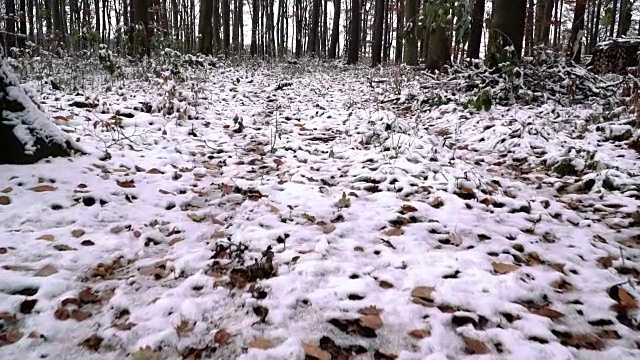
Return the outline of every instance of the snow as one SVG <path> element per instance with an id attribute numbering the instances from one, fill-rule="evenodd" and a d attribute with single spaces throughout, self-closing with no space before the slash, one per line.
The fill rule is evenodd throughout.
<path id="1" fill-rule="evenodd" d="M 17 321 L 0 320 L 5 329 L 19 329 L 23 337 L 0 348 L 1 358 L 123 359 L 145 348 L 165 359 L 184 358 L 193 350 L 213 359 L 304 359 L 303 343 L 317 346 L 324 335 L 342 347 L 363 346 L 369 359 L 377 351 L 404 359 L 638 359 L 638 310 L 629 310 L 627 326 L 618 319 L 609 289 L 620 283 L 629 295 L 640 300 L 637 286 L 640 254 L 638 232 L 638 154 L 612 138 L 629 130 L 625 113 L 603 125 L 589 120 L 596 107 L 495 106 L 488 112 L 469 111 L 448 103 L 428 111 L 410 111 L 401 103 L 384 101 L 387 89 L 370 87 L 367 77 L 390 78 L 397 69 L 336 70 L 334 65 L 303 64 L 251 69 L 224 66 L 208 73 L 207 82 L 192 74 L 170 86 L 183 96 L 167 99 L 163 83 L 128 79 L 127 85 L 95 96 L 110 106 L 99 109 L 78 109 L 62 105 L 75 98 L 45 88 L 40 102 L 52 116 L 70 116 L 61 121 L 92 155 L 32 165 L 0 167 L 0 194 L 10 198 L 10 205 L 0 205 L 0 268 L 0 314 L 15 314 Z M 360 319 L 360 310 L 375 305 L 382 323 L 374 338 L 344 333 L 328 321 Z M 239 289 L 228 270 L 264 263 L 271 250 L 276 273 Z M 55 319 L 64 299 L 77 298 L 88 287 L 100 300 L 81 303 L 79 309 L 92 315 L 83 321 Z M 109 129 L 91 126 L 92 121 L 110 121 L 118 109 L 136 115 L 122 121 L 122 133 L 132 137 L 111 143 Z M 598 335 L 605 345 L 598 351 L 570 346 L 561 333 Z M 551 169 L 564 158 L 578 170 L 578 175 L 559 176 Z M 472 355 L 463 338 L 475 339 L 485 344 L 488 353 Z M 433 287 L 429 305 L 411 295 L 416 287 Z M 78 345 L 94 333 L 103 339 L 97 351 Z M 227 344 L 215 344 L 213 335 L 222 329 L 231 334 Z M 19 312 L 25 299 L 39 300 L 29 314 Z M 268 339 L 272 348 L 260 349 L 250 344 L 257 339 Z M 172 102 L 190 118 L 162 110 Z M 536 314 L 541 308 L 562 313 L 559 319 Z M 154 105 L 154 114 L 134 110 L 143 102 Z M 426 330 L 430 334 L 422 339 L 407 335 L 412 330 Z M 48 264 L 58 271 L 47 276 L 35 275 Z M 50 183 L 56 190 L 39 192 L 29 189 Z M 269 309 L 263 323 L 257 313 L 260 306 Z M 603 338 L 602 330 L 614 331 L 619 338 Z M 613 259 L 610 267 L 599 263 L 606 255 Z M 589 179 L 596 181 L 588 191 L 582 187 Z M 456 326 L 454 319 L 468 319 L 466 325 Z M 246 127 L 237 132 L 236 116 Z M 499 272 L 499 264 L 516 266 Z M 589 324 L 608 319 L 611 325 Z M 111 160 L 99 159 L 106 150 Z"/>
<path id="2" fill-rule="evenodd" d="M 37 149 L 35 143 L 36 139 L 41 138 L 48 142 L 64 144 L 72 139 L 69 135 L 62 132 L 50 121 L 39 110 L 35 103 L 28 97 L 26 92 L 19 85 L 18 79 L 14 75 L 9 66 L 7 61 L 0 61 L 0 81 L 7 84 L 6 91 L 6 99 L 10 101 L 16 101 L 21 104 L 25 109 L 20 112 L 13 112 L 3 111 L 3 115 L 8 121 L 4 122 L 13 128 L 13 132 L 19 140 L 24 146 L 25 153 L 32 154 Z"/>

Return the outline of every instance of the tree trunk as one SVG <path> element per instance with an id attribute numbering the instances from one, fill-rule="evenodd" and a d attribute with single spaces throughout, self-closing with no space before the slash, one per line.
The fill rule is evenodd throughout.
<path id="1" fill-rule="evenodd" d="M 84 153 L 80 147 L 74 143 L 70 136 L 54 125 L 28 96 L 17 80 L 6 60 L 2 59 L 0 63 L 0 164 L 33 164 L 43 159 L 51 157 L 67 157 L 77 153 Z"/>
<path id="2" fill-rule="evenodd" d="M 395 60 L 396 64 L 402 63 L 403 57 L 403 46 L 404 24 L 404 4 L 404 0 L 396 0 L 396 33 L 395 56 Z"/>
<path id="3" fill-rule="evenodd" d="M 303 42 L 303 36 L 302 29 L 303 23 L 302 4 L 302 0 L 295 0 L 296 18 L 295 17 L 296 29 L 296 36 L 295 53 L 295 57 L 298 58 L 302 56 Z"/>
<path id="4" fill-rule="evenodd" d="M 514 51 L 512 55 L 517 59 L 521 58 L 527 4 L 527 0 L 494 0 L 493 5 L 491 22 L 491 26 L 489 30 L 489 42 L 488 57 L 490 66 L 496 66 L 501 61 L 500 57 L 504 49 L 509 47 L 513 47 Z"/>
<path id="5" fill-rule="evenodd" d="M 352 0 L 351 15 L 351 24 L 349 34 L 349 47 L 347 59 L 347 64 L 357 64 L 359 58 L 360 40 L 361 13 L 361 9 L 359 0 Z"/>
<path id="6" fill-rule="evenodd" d="M 601 0 L 597 0 L 597 4 L 596 6 L 594 20 L 594 24 L 591 30 L 591 34 L 590 41 L 588 48 L 588 52 L 591 53 L 592 49 L 595 47 L 598 42 L 599 36 L 600 21 L 601 13 L 601 8 L 602 4 Z"/>
<path id="7" fill-rule="evenodd" d="M 6 44 L 4 44 L 7 49 L 17 46 L 16 28 L 15 17 L 16 13 L 15 2 L 14 0 L 5 0 L 5 7 L 7 16 L 5 21 L 6 27 L 6 34 L 2 37 L 6 39 Z"/>
<path id="8" fill-rule="evenodd" d="M 251 37 L 250 52 L 251 56 L 256 56 L 258 51 L 258 41 L 259 19 L 259 0 L 252 0 L 252 26 L 251 31 L 252 29 Z"/>
<path id="9" fill-rule="evenodd" d="M 332 28 L 330 45 L 328 55 L 329 59 L 335 59 L 337 56 L 337 50 L 339 39 L 340 22 L 341 2 L 340 0 L 334 0 L 334 14 Z"/>
<path id="10" fill-rule="evenodd" d="M 26 1 L 24 0 L 20 0 L 19 4 L 21 16 L 20 14 L 19 19 L 19 31 L 21 36 L 18 40 L 19 46 L 23 47 L 25 43 L 27 38 L 27 30 L 26 7 Z"/>
<path id="11" fill-rule="evenodd" d="M 230 21 L 231 11 L 230 4 L 229 0 L 221 0 L 221 4 L 222 8 L 221 10 L 222 16 L 222 38 L 223 36 L 222 42 L 224 55 L 228 57 L 231 46 L 231 36 L 230 31 L 231 33 L 230 25 L 231 27 Z"/>
<path id="12" fill-rule="evenodd" d="M 414 66 L 418 64 L 418 59 L 417 22 L 418 12 L 416 0 L 406 0 L 405 5 L 405 23 L 407 24 L 404 36 L 405 40 L 404 49 L 404 61 L 406 65 Z"/>
<path id="13" fill-rule="evenodd" d="M 582 46 L 582 40 L 584 29 L 584 18 L 586 7 L 586 0 L 576 0 L 573 20 L 572 25 L 570 38 L 568 46 L 568 56 L 571 60 L 577 64 L 580 63 Z"/>
<path id="14" fill-rule="evenodd" d="M 390 46 L 391 46 L 390 42 L 391 34 L 390 23 L 389 16 L 390 18 L 389 3 L 390 0 L 383 0 L 384 4 L 384 29 L 383 42 L 382 59 L 383 63 L 387 63 L 389 61 L 390 53 Z"/>
<path id="15" fill-rule="evenodd" d="M 213 16 L 213 12 L 214 0 L 202 0 L 200 5 L 199 26 L 198 48 L 198 52 L 209 55 L 212 54 L 213 42 L 213 33 L 212 24 L 211 20 Z"/>
<path id="16" fill-rule="evenodd" d="M 220 11 L 220 0 L 213 0 L 212 19 L 212 38 L 213 46 L 216 52 L 219 52 L 223 47 L 220 31 L 221 24 Z"/>
<path id="17" fill-rule="evenodd" d="M 473 7 L 471 18 L 471 25 L 468 45 L 467 52 L 467 57 L 471 59 L 478 59 L 480 55 L 481 44 L 483 27 L 484 23 L 485 0 L 475 0 Z"/>
<path id="18" fill-rule="evenodd" d="M 308 42 L 308 48 L 307 50 L 311 57 L 315 57 L 319 48 L 319 44 L 318 42 L 319 36 L 318 32 L 319 30 L 320 12 L 320 8 L 321 4 L 320 0 L 313 0 L 312 6 L 311 19 L 311 25 L 309 33 Z"/>
<path id="19" fill-rule="evenodd" d="M 381 64 L 382 58 L 383 33 L 385 9 L 385 0 L 375 0 L 374 17 L 373 29 L 372 42 L 372 50 L 371 54 L 372 62 L 372 67 L 374 67 Z"/>
<path id="20" fill-rule="evenodd" d="M 534 14 L 535 10 L 534 6 L 534 0 L 528 0 L 527 12 L 526 16 L 525 37 L 525 50 L 524 52 L 525 56 L 530 56 L 533 54 L 534 40 Z"/>
<path id="21" fill-rule="evenodd" d="M 451 40 L 449 36 L 448 27 L 441 23 L 437 23 L 432 26 L 429 34 L 426 52 L 426 62 L 425 64 L 427 69 L 434 70 L 440 69 L 451 61 Z"/>
<path id="22" fill-rule="evenodd" d="M 630 0 L 620 0 L 620 7 L 619 22 L 617 36 L 620 37 L 626 37 L 630 29 L 631 23 L 632 13 L 631 11 L 632 9 Z"/>
<path id="23" fill-rule="evenodd" d="M 618 4 L 618 0 L 613 0 L 612 3 L 611 22 L 609 32 L 609 36 L 613 38 L 615 33 L 615 27 L 617 15 Z"/>

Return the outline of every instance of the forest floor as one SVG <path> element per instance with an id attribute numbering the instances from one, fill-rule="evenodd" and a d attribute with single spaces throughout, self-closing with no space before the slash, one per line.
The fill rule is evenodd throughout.
<path id="1" fill-rule="evenodd" d="M 227 67 L 188 82 L 131 80 L 97 92 L 56 91 L 42 82 L 29 82 L 52 120 L 76 138 L 91 155 L 69 159 L 56 159 L 31 166 L 0 166 L 0 358 L 5 359 L 339 359 L 640 359 L 640 288 L 640 158 L 628 140 L 633 129 L 623 117 L 607 121 L 596 113 L 598 107 L 510 106 L 477 113 L 452 104 L 419 111 L 410 104 L 413 76 L 399 69 L 374 70 L 335 67 L 312 70 L 295 64 L 278 67 Z M 78 108 L 87 102 L 98 107 Z"/>

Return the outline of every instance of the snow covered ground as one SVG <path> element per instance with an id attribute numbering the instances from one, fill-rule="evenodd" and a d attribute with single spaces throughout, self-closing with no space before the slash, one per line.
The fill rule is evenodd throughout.
<path id="1" fill-rule="evenodd" d="M 638 131 L 626 115 L 607 121 L 588 108 L 512 107 L 474 113 L 450 104 L 427 111 L 412 111 L 410 105 L 385 98 L 411 99 L 413 74 L 402 70 L 353 70 L 333 65 L 304 65 L 220 67 L 187 81 L 127 81 L 125 86 L 89 93 L 59 92 L 45 85 L 40 100 L 54 122 L 72 134 L 91 155 L 69 159 L 58 159 L 32 166 L 0 166 L 0 359 L 346 359 L 640 359 L 640 289 L 640 163 L 637 152 L 629 147 L 629 136 Z M 74 100 L 99 105 L 93 109 L 69 106 Z"/>

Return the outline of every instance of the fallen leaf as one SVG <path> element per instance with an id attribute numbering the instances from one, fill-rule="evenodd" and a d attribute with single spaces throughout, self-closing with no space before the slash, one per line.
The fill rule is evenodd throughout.
<path id="1" fill-rule="evenodd" d="M 394 287 L 394 285 L 389 282 L 382 280 L 381 279 L 378 283 L 381 288 L 385 289 L 389 289 Z"/>
<path id="2" fill-rule="evenodd" d="M 29 190 L 36 192 L 44 192 L 55 191 L 57 188 L 55 186 L 47 184 L 40 184 L 42 185 L 38 185 L 31 188 Z"/>
<path id="3" fill-rule="evenodd" d="M 368 315 L 364 315 L 360 317 L 360 323 L 361 325 L 374 330 L 378 330 L 378 329 L 382 328 L 383 324 L 381 318 L 378 314 L 372 314 Z"/>
<path id="4" fill-rule="evenodd" d="M 168 241 L 167 244 L 168 246 L 172 246 L 180 242 L 185 240 L 185 238 L 177 236 Z"/>
<path id="5" fill-rule="evenodd" d="M 333 224 L 333 223 L 329 223 L 322 226 L 323 233 L 325 234 L 329 234 L 336 230 L 336 225 Z"/>
<path id="6" fill-rule="evenodd" d="M 20 313 L 25 314 L 31 314 L 34 308 L 38 301 L 37 299 L 29 299 L 21 302 L 20 307 Z"/>
<path id="7" fill-rule="evenodd" d="M 410 212 L 414 212 L 418 211 L 417 208 L 409 204 L 403 204 L 401 208 L 402 211 L 410 213 Z"/>
<path id="8" fill-rule="evenodd" d="M 86 232 L 82 229 L 76 229 L 71 232 L 71 233 L 74 238 L 78 238 L 83 236 L 85 233 Z"/>
<path id="9" fill-rule="evenodd" d="M 622 287 L 619 287 L 618 290 L 619 303 L 625 308 L 628 309 L 634 309 L 638 307 L 637 301 Z"/>
<path id="10" fill-rule="evenodd" d="M 427 299 L 431 300 L 431 296 L 434 290 L 436 289 L 433 287 L 421 286 L 417 286 L 412 290 L 411 295 L 412 297 L 416 298 Z"/>
<path id="11" fill-rule="evenodd" d="M 92 351 L 96 352 L 98 351 L 103 340 L 103 338 L 102 338 L 96 334 L 94 334 L 89 337 L 81 342 L 80 346 L 84 347 Z"/>
<path id="12" fill-rule="evenodd" d="M 37 277 L 47 277 L 54 274 L 58 272 L 58 269 L 53 265 L 48 264 L 50 265 L 46 265 L 36 272 L 35 275 Z"/>
<path id="13" fill-rule="evenodd" d="M 54 318 L 61 321 L 64 321 L 69 319 L 71 315 L 70 316 L 70 311 L 67 309 L 62 307 L 57 309 L 56 310 L 54 313 Z"/>
<path id="14" fill-rule="evenodd" d="M 277 168 L 278 167 L 284 164 L 284 163 L 281 159 L 277 159 L 277 158 L 273 160 L 274 164 L 276 164 Z"/>
<path id="15" fill-rule="evenodd" d="M 11 199 L 7 196 L 6 195 L 2 195 L 1 197 L 0 195 L 0 205 L 7 205 L 11 204 Z"/>
<path id="16" fill-rule="evenodd" d="M 136 187 L 134 181 L 135 180 L 128 180 L 122 181 L 116 180 L 117 185 L 123 188 L 134 188 Z"/>
<path id="17" fill-rule="evenodd" d="M 203 215 L 195 213 L 189 213 L 187 216 L 192 220 L 196 222 L 200 222 L 206 219 L 208 217 L 205 215 Z"/>
<path id="18" fill-rule="evenodd" d="M 227 330 L 223 329 L 219 329 L 214 335 L 214 342 L 217 344 L 222 345 L 227 344 L 231 336 Z"/>
<path id="19" fill-rule="evenodd" d="M 4 193 L 5 194 L 10 193 L 13 189 L 10 187 L 6 187 L 8 188 L 4 188 L 3 190 L 0 190 L 0 193 Z"/>
<path id="20" fill-rule="evenodd" d="M 272 343 L 268 339 L 260 338 L 256 338 L 249 343 L 249 347 L 252 348 L 262 349 L 264 350 L 268 349 L 272 347 Z"/>
<path id="21" fill-rule="evenodd" d="M 519 269 L 518 265 L 493 262 L 492 261 L 492 266 L 494 271 L 499 274 L 506 274 L 514 271 Z"/>
<path id="22" fill-rule="evenodd" d="M 430 336 L 431 335 L 429 331 L 422 329 L 415 329 L 408 332 L 409 337 L 410 336 L 417 339 L 422 339 Z"/>
<path id="23" fill-rule="evenodd" d="M 552 309 L 548 307 L 542 307 L 544 308 L 537 309 L 533 309 L 532 308 L 531 313 L 541 316 L 546 317 L 552 320 L 556 320 L 561 318 L 565 315 L 558 311 Z"/>
<path id="24" fill-rule="evenodd" d="M 387 230 L 385 233 L 388 236 L 400 236 L 404 234 L 406 232 L 401 228 L 395 228 L 395 227 Z"/>
<path id="25" fill-rule="evenodd" d="M 76 249 L 69 246 L 65 244 L 57 244 L 53 246 L 54 249 L 58 251 L 69 251 L 76 250 Z"/>
<path id="26" fill-rule="evenodd" d="M 84 303 L 94 303 L 99 302 L 100 298 L 96 293 L 95 294 L 91 288 L 88 287 L 79 292 L 79 297 L 80 301 Z"/>
<path id="27" fill-rule="evenodd" d="M 306 359 L 311 360 L 331 360 L 332 358 L 331 354 L 328 352 L 323 350 L 319 347 L 311 344 L 303 343 L 303 347 L 306 357 Z"/>
<path id="28" fill-rule="evenodd" d="M 615 259 L 611 256 L 604 256 L 606 257 L 602 257 L 597 260 L 600 265 L 606 269 L 611 267 L 613 266 L 613 262 Z"/>
<path id="29" fill-rule="evenodd" d="M 81 322 L 91 317 L 92 314 L 90 312 L 84 311 L 77 309 L 72 309 L 69 317 L 79 322 Z"/>
<path id="30" fill-rule="evenodd" d="M 225 231 L 223 230 L 217 230 L 213 232 L 210 238 L 213 239 L 218 239 L 225 238 L 227 235 Z"/>
<path id="31" fill-rule="evenodd" d="M 160 170 L 156 168 L 152 168 L 145 172 L 148 174 L 162 174 L 164 173 Z"/>
<path id="32" fill-rule="evenodd" d="M 467 352 L 474 355 L 479 355 L 486 354 L 488 353 L 488 349 L 486 345 L 482 342 L 476 339 L 463 336 L 464 344 L 465 342 Z"/>
<path id="33" fill-rule="evenodd" d="M 0 320 L 1 320 L 8 323 L 12 323 L 17 321 L 17 317 L 15 315 L 8 312 L 0 312 Z"/>
<path id="34" fill-rule="evenodd" d="M 44 234 L 46 235 L 42 235 L 36 239 L 39 239 L 37 240 L 54 241 L 55 237 L 54 236 L 49 234 Z"/>
<path id="35" fill-rule="evenodd" d="M 15 343 L 21 339 L 24 335 L 18 328 L 11 327 L 11 328 L 4 329 L 0 330 L 0 347 L 2 346 L 9 345 Z"/>
<path id="36" fill-rule="evenodd" d="M 269 211 L 273 213 L 280 213 L 280 209 L 279 209 L 276 207 L 272 205 L 269 205 Z"/>

